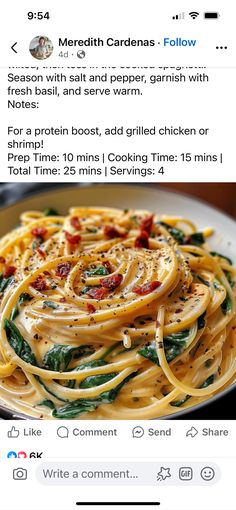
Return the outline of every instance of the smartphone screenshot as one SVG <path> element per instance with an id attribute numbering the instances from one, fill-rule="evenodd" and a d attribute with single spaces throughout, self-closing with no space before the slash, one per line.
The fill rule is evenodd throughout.
<path id="1" fill-rule="evenodd" d="M 152 510 L 235 510 L 234 485 L 236 441 L 235 407 L 236 389 L 236 255 L 235 102 L 236 66 L 235 3 L 208 0 L 186 1 L 99 0 L 37 3 L 24 0 L 1 6 L 0 105 L 0 448 L 1 510 Z"/>

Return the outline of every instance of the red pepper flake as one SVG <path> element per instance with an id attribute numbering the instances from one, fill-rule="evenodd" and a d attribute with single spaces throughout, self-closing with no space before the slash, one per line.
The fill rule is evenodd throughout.
<path id="1" fill-rule="evenodd" d="M 116 227 L 108 225 L 107 224 L 104 228 L 104 235 L 110 239 L 116 238 L 118 237 L 123 238 L 127 236 L 127 233 L 119 231 Z"/>
<path id="2" fill-rule="evenodd" d="M 87 310 L 89 314 L 91 314 L 95 313 L 96 309 L 92 304 L 88 303 L 87 304 Z"/>
<path id="3" fill-rule="evenodd" d="M 140 223 L 140 229 L 141 231 L 145 231 L 148 235 L 150 235 L 153 225 L 153 215 L 151 215 L 146 218 L 143 219 Z"/>
<path id="4" fill-rule="evenodd" d="M 50 276 L 50 272 L 48 271 L 44 271 L 43 274 L 47 276 Z"/>
<path id="5" fill-rule="evenodd" d="M 135 243 L 134 244 L 135 248 L 144 248 L 149 249 L 149 237 L 148 233 L 144 230 L 145 231 L 141 231 L 140 235 L 135 239 Z"/>
<path id="6" fill-rule="evenodd" d="M 182 312 L 183 310 L 180 308 L 179 308 L 175 310 L 175 314 L 176 312 L 177 314 Z"/>
<path id="7" fill-rule="evenodd" d="M 64 297 L 63 297 L 59 299 L 60 304 L 61 303 L 65 303 L 66 302 L 66 298 Z"/>
<path id="8" fill-rule="evenodd" d="M 46 252 L 39 247 L 40 248 L 36 248 L 38 249 L 36 250 L 39 255 L 43 258 L 46 258 Z"/>
<path id="9" fill-rule="evenodd" d="M 16 270 L 16 267 L 12 266 L 8 266 L 5 270 L 3 274 L 4 279 L 5 278 L 8 278 L 14 274 Z"/>
<path id="10" fill-rule="evenodd" d="M 156 289 L 161 285 L 161 282 L 157 281 L 152 281 L 152 282 L 145 284 L 141 286 L 136 286 L 133 288 L 133 292 L 139 295 L 146 295 L 152 292 Z"/>
<path id="11" fill-rule="evenodd" d="M 72 216 L 74 217 L 70 218 L 70 222 L 71 226 L 77 230 L 81 230 L 81 224 L 79 218 L 76 216 Z"/>
<path id="12" fill-rule="evenodd" d="M 35 237 L 40 237 L 44 239 L 44 238 L 46 235 L 48 231 L 47 230 L 44 226 L 38 226 L 40 227 L 36 227 L 31 230 L 31 234 Z"/>
<path id="13" fill-rule="evenodd" d="M 109 261 L 105 261 L 101 263 L 103 264 L 102 265 L 107 269 L 108 273 L 111 273 L 112 271 L 111 265 Z"/>
<path id="14" fill-rule="evenodd" d="M 78 234 L 73 235 L 66 231 L 64 231 L 66 240 L 71 244 L 74 245 L 78 245 L 81 239 L 81 236 Z"/>
<path id="15" fill-rule="evenodd" d="M 6 259 L 4 257 L 0 256 L 0 263 L 5 264 L 6 263 Z"/>
<path id="16" fill-rule="evenodd" d="M 30 284 L 30 285 L 38 291 L 43 291 L 47 289 L 47 285 L 45 280 L 42 276 L 38 276 L 36 280 Z"/>
<path id="17" fill-rule="evenodd" d="M 87 295 L 93 299 L 99 300 L 103 299 L 106 295 L 107 293 L 107 289 L 103 288 L 105 287 L 97 288 L 99 287 L 95 287 L 91 289 L 87 292 Z"/>
<path id="18" fill-rule="evenodd" d="M 61 278 L 63 278 L 67 277 L 71 269 L 71 263 L 69 262 L 64 262 L 66 263 L 61 263 L 57 265 L 55 272 L 55 275 Z"/>
<path id="19" fill-rule="evenodd" d="M 100 279 L 100 284 L 101 282 L 102 287 L 111 290 L 115 290 L 121 283 L 123 279 L 123 275 L 121 274 L 114 274 L 109 277 Z"/>

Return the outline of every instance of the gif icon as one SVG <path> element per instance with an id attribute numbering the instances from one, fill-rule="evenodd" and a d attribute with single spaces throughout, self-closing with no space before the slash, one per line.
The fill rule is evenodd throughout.
<path id="1" fill-rule="evenodd" d="M 16 480 L 27 480 L 27 470 L 23 468 L 17 468 L 13 470 L 13 479 Z"/>
<path id="2" fill-rule="evenodd" d="M 179 479 L 184 481 L 188 481 L 192 480 L 193 476 L 193 471 L 191 467 L 181 467 L 179 470 Z"/>

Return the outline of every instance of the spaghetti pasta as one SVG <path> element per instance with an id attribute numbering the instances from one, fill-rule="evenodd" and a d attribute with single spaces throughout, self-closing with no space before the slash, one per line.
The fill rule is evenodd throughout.
<path id="1" fill-rule="evenodd" d="M 218 393 L 235 381 L 236 368 L 235 315 L 235 270 L 230 259 L 210 250 L 207 239 L 213 231 L 209 228 L 199 233 L 192 221 L 179 217 L 160 217 L 147 211 L 137 211 L 90 207 L 71 208 L 68 217 L 60 216 L 54 211 L 27 211 L 21 215 L 20 225 L 0 240 L 1 339 L 0 344 L 0 399 L 9 408 L 35 418 L 120 419 L 149 419 L 173 415 L 181 409 L 192 407 Z"/>

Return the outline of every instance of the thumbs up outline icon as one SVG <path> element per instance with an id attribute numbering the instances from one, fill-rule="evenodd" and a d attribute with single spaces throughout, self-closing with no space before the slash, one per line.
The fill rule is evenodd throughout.
<path id="1" fill-rule="evenodd" d="M 16 426 L 12 426 L 12 427 L 7 433 L 8 437 L 11 438 L 18 438 L 20 433 L 20 431 L 19 430 L 14 427 Z"/>

